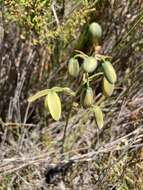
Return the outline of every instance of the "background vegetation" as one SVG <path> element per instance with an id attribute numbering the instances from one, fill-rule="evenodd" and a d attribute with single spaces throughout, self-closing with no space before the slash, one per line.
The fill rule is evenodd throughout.
<path id="1" fill-rule="evenodd" d="M 110 1 L 106 0 L 75 0 L 71 1 L 65 0 L 61 1 L 39 0 L 0 0 L 0 7 L 0 116 L 0 189 L 19 189 L 23 190 L 34 189 L 65 189 L 82 190 L 86 189 L 113 190 L 143 190 L 143 151 L 142 147 L 143 139 L 143 38 L 143 4 L 142 0 L 114 0 Z M 67 64 L 69 59 L 74 53 L 75 49 L 81 50 L 89 55 L 93 47 L 86 41 L 86 27 L 93 21 L 99 22 L 103 29 L 103 36 L 101 42 L 101 54 L 112 56 L 112 62 L 117 72 L 118 80 L 114 94 L 109 98 L 102 102 L 101 106 L 105 115 L 105 124 L 100 133 L 97 129 L 92 114 L 89 115 L 85 109 L 79 108 L 78 103 L 74 105 L 67 130 L 65 146 L 65 152 L 61 154 L 62 140 L 64 129 L 65 121 L 69 108 L 70 97 L 61 94 L 62 104 L 62 118 L 57 122 L 53 121 L 49 114 L 43 108 L 43 101 L 40 100 L 29 107 L 27 100 L 29 96 L 40 90 L 57 86 L 69 86 L 73 91 L 77 88 L 81 79 L 72 80 L 69 76 L 67 70 Z M 93 83 L 95 96 L 100 89 L 100 80 Z"/>

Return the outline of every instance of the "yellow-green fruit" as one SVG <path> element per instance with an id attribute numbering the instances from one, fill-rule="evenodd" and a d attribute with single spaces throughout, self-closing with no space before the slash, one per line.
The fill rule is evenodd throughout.
<path id="1" fill-rule="evenodd" d="M 109 61 L 106 61 L 102 63 L 102 67 L 103 67 L 104 74 L 107 80 L 112 84 L 114 84 L 117 80 L 117 76 L 115 70 L 112 65 Z"/>
<path id="2" fill-rule="evenodd" d="M 84 104 L 85 107 L 90 107 L 93 103 L 93 99 L 94 95 L 93 97 L 93 91 L 91 87 L 88 87 L 86 90 L 86 91 L 83 104 Z"/>
<path id="3" fill-rule="evenodd" d="M 112 95 L 112 94 L 114 90 L 114 84 L 109 83 L 107 79 L 104 77 L 103 80 L 102 89 L 103 87 L 103 92 L 104 96 L 108 96 L 107 97 Z"/>
<path id="4" fill-rule="evenodd" d="M 96 122 L 99 128 L 102 128 L 104 124 L 103 118 L 103 114 L 100 107 L 99 106 L 95 106 L 94 109 L 94 111 Z"/>
<path id="5" fill-rule="evenodd" d="M 94 22 L 90 24 L 89 27 L 89 34 L 91 34 L 92 38 L 99 39 L 101 38 L 102 34 L 102 29 L 100 25 L 98 23 Z"/>
<path id="6" fill-rule="evenodd" d="M 77 59 L 73 58 L 72 57 L 69 61 L 68 66 L 68 71 L 71 76 L 76 77 L 78 76 L 79 72 L 79 64 Z"/>
<path id="7" fill-rule="evenodd" d="M 92 57 L 88 57 L 84 59 L 83 65 L 83 69 L 88 73 L 92 73 L 97 67 L 97 62 L 96 58 Z"/>
<path id="8" fill-rule="evenodd" d="M 61 113 L 61 102 L 59 97 L 56 92 L 52 91 L 49 91 L 49 92 L 45 99 L 45 107 L 48 111 L 49 110 L 50 113 L 54 120 L 56 120 L 56 121 L 60 119 Z"/>

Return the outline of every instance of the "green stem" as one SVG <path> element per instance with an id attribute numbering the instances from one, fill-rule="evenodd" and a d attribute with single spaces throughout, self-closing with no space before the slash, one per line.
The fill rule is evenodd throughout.
<path id="1" fill-rule="evenodd" d="M 97 73 L 88 78 L 89 81 L 92 81 L 92 79 L 98 76 L 103 75 L 103 72 L 98 72 L 100 73 Z"/>
<path id="2" fill-rule="evenodd" d="M 74 101 L 74 97 L 71 103 L 69 111 L 67 116 L 66 121 L 64 128 L 64 132 L 62 141 L 62 145 L 61 154 L 65 153 L 64 152 L 64 147 L 66 136 L 67 129 L 70 117 L 73 105 Z"/>
<path id="3" fill-rule="evenodd" d="M 86 79 L 87 87 L 89 87 L 89 82 L 88 73 L 86 73 Z"/>
<path id="4" fill-rule="evenodd" d="M 88 82 L 92 80 L 93 78 L 98 76 L 103 75 L 103 72 L 98 72 L 100 73 L 95 74 L 88 78 L 88 76 L 87 74 L 86 76 L 88 79 L 88 81 L 85 81 L 85 80 L 81 82 L 81 83 L 78 89 L 76 90 L 75 95 L 72 100 L 71 105 L 70 103 L 70 108 L 67 116 L 66 121 L 64 128 L 64 132 L 62 142 L 62 147 L 61 152 L 63 155 L 64 151 L 64 146 L 66 137 L 67 129 L 69 121 L 70 118 L 73 105 L 74 102 L 78 94 L 84 85 L 87 83 L 88 86 Z M 100 98 L 99 102 L 103 100 L 105 98 L 101 97 L 101 100 Z"/>
<path id="5" fill-rule="evenodd" d="M 88 57 L 88 55 L 79 50 L 75 50 L 75 52 L 76 52 L 84 56 L 84 57 Z"/>
<path id="6" fill-rule="evenodd" d="M 79 54 L 78 54 L 74 56 L 74 58 L 78 58 L 79 57 L 83 59 L 87 58 L 86 57 L 86 56 Z"/>
<path id="7" fill-rule="evenodd" d="M 75 96 L 74 96 L 70 105 L 70 108 L 67 116 L 66 121 L 64 128 L 64 132 L 62 141 L 62 145 L 61 154 L 65 153 L 64 152 L 64 146 L 66 138 L 67 129 L 69 121 L 71 114 L 72 109 L 74 101 L 75 101 L 77 95 L 80 91 L 82 87 L 85 83 L 86 82 L 82 83 L 81 83 L 75 94 Z"/>

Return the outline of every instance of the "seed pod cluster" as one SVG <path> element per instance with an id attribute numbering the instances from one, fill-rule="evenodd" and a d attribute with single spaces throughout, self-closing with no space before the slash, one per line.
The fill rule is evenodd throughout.
<path id="1" fill-rule="evenodd" d="M 56 120 L 56 121 L 60 119 L 61 113 L 61 102 L 59 97 L 56 92 L 52 91 L 49 91 L 49 92 L 45 99 L 44 105 L 46 110 L 49 111 L 54 120 Z"/>
<path id="2" fill-rule="evenodd" d="M 84 107 L 90 107 L 93 103 L 93 99 L 94 95 L 93 97 L 93 91 L 91 87 L 87 87 L 85 94 L 83 103 Z"/>
<path id="3" fill-rule="evenodd" d="M 92 73 L 94 70 L 95 72 L 95 70 L 97 67 L 97 61 L 95 57 L 90 56 L 86 58 L 85 58 L 83 63 L 83 67 L 84 71 L 86 71 L 88 73 Z"/>
<path id="4" fill-rule="evenodd" d="M 69 61 L 68 66 L 68 71 L 71 76 L 76 77 L 78 76 L 79 72 L 79 64 L 77 59 L 73 58 L 72 57 Z"/>
<path id="5" fill-rule="evenodd" d="M 69 60 L 68 67 L 68 71 L 71 76 L 76 77 L 78 76 L 79 72 L 79 63 L 77 59 L 79 57 L 83 59 L 82 66 L 84 72 L 83 75 L 83 88 L 81 92 L 80 101 L 81 105 L 85 108 L 87 108 L 93 112 L 95 117 L 96 123 L 100 129 L 103 127 L 104 123 L 103 114 L 101 109 L 98 105 L 98 102 L 95 106 L 93 105 L 94 101 L 94 96 L 93 91 L 91 87 L 89 87 L 89 83 L 96 77 L 98 78 L 98 76 L 103 75 L 103 79 L 102 84 L 103 95 L 107 97 L 111 96 L 114 90 L 115 84 L 117 80 L 117 77 L 116 72 L 113 66 L 110 61 L 106 61 L 105 58 L 107 56 L 103 56 L 99 54 L 101 50 L 101 46 L 98 44 L 98 40 L 102 37 L 102 29 L 101 27 L 98 23 L 94 22 L 89 25 L 88 32 L 89 41 L 93 43 L 93 44 L 96 48 L 95 49 L 94 55 L 90 56 L 85 55 L 84 53 L 78 50 L 76 51 L 79 53 Z M 51 94 L 51 97 L 49 98 L 48 93 L 47 97 L 47 101 L 48 103 L 45 102 L 45 107 L 47 107 L 52 116 L 55 120 L 58 120 L 60 116 L 61 112 L 61 105 L 59 97 L 55 94 Z M 89 75 L 92 73 L 96 70 L 96 68 L 98 73 L 91 76 Z M 49 99 L 53 99 L 51 98 L 54 97 L 54 103 L 49 103 Z M 100 65 L 100 61 L 101 61 L 103 60 L 105 61 L 101 62 L 101 68 Z"/>

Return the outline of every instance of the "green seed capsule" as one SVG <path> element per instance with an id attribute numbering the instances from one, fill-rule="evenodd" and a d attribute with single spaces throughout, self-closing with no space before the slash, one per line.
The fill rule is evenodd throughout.
<path id="1" fill-rule="evenodd" d="M 104 77 L 103 80 L 102 89 L 103 87 L 103 92 L 104 96 L 108 96 L 107 97 L 112 95 L 112 94 L 114 90 L 114 84 L 109 83 L 107 79 Z"/>
<path id="2" fill-rule="evenodd" d="M 77 59 L 73 58 L 72 57 L 69 61 L 68 66 L 68 71 L 71 76 L 76 77 L 78 76 L 79 72 L 79 64 Z"/>
<path id="3" fill-rule="evenodd" d="M 83 69 L 88 73 L 92 73 L 97 67 L 97 62 L 96 58 L 92 57 L 88 57 L 84 59 L 83 65 Z"/>
<path id="4" fill-rule="evenodd" d="M 93 103 L 93 91 L 91 87 L 88 87 L 86 90 L 86 91 L 83 104 L 84 104 L 84 107 L 90 107 Z"/>
<path id="5" fill-rule="evenodd" d="M 117 78 L 117 76 L 115 70 L 112 65 L 109 61 L 106 61 L 102 63 L 102 67 L 103 67 L 104 74 L 107 80 L 112 84 L 114 84 L 116 82 Z"/>
<path id="6" fill-rule="evenodd" d="M 50 113 L 54 120 L 56 120 L 56 121 L 60 119 L 61 113 L 61 102 L 59 97 L 56 92 L 52 91 L 49 91 L 49 92 L 45 99 L 45 107 Z"/>
<path id="7" fill-rule="evenodd" d="M 100 25 L 98 23 L 94 22 L 90 24 L 89 29 L 89 34 L 93 35 L 92 36 L 92 38 L 99 39 L 101 38 L 102 34 L 102 29 Z"/>
<path id="8" fill-rule="evenodd" d="M 102 128 L 104 124 L 103 118 L 103 114 L 100 107 L 99 106 L 95 106 L 94 109 L 94 111 L 96 122 L 99 128 Z"/>

